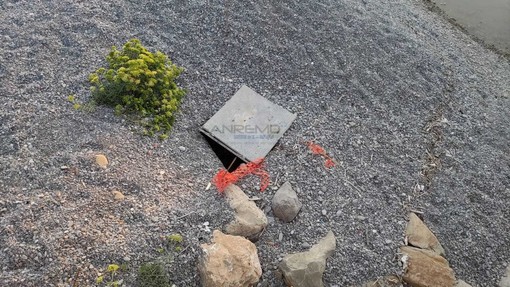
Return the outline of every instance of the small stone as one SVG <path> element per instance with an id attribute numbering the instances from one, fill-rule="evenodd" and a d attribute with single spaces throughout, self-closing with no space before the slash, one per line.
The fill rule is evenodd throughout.
<path id="1" fill-rule="evenodd" d="M 297 215 L 302 206 L 302 204 L 299 200 L 298 196 L 292 188 L 289 182 L 285 182 L 278 190 L 275 194 L 272 200 L 272 208 L 274 215 L 280 219 L 285 222 L 289 222 L 293 220 Z"/>
<path id="2" fill-rule="evenodd" d="M 279 241 L 282 241 L 283 239 L 283 234 L 284 233 L 280 232 L 278 238 Z"/>
<path id="3" fill-rule="evenodd" d="M 95 156 L 96 164 L 103 168 L 106 168 L 109 162 L 105 155 L 101 154 L 98 154 Z"/>
<path id="4" fill-rule="evenodd" d="M 305 249 L 309 249 L 310 248 L 310 244 L 306 242 L 305 242 L 301 244 L 301 247 Z"/>
<path id="5" fill-rule="evenodd" d="M 322 212 L 321 212 L 323 216 L 326 216 L 327 214 L 327 210 L 323 209 Z"/>
<path id="6" fill-rule="evenodd" d="M 410 245 L 424 249 L 430 250 L 440 255 L 444 255 L 445 251 L 439 242 L 437 238 L 423 222 L 416 214 L 410 212 L 409 218 L 409 222 L 406 229 L 405 235 L 407 236 L 408 242 Z"/>
<path id="7" fill-rule="evenodd" d="M 248 240 L 239 236 L 226 235 L 218 230 L 213 230 L 212 244 L 201 244 L 202 254 L 199 260 L 198 268 L 201 279 L 201 286 L 208 287 L 232 286 L 247 287 L 252 286 L 258 282 L 262 274 L 262 270 L 258 256 L 256 246 Z"/>
<path id="8" fill-rule="evenodd" d="M 323 287 L 324 285 L 322 278 L 326 265 L 326 260 L 334 251 L 336 247 L 336 239 L 333 233 L 330 230 L 327 235 L 322 239 L 308 251 L 286 255 L 278 266 L 283 275 L 285 281 L 288 286 L 299 287 Z"/>
<path id="9" fill-rule="evenodd" d="M 186 148 L 184 146 L 180 146 L 177 148 L 181 151 L 186 151 Z"/>
<path id="10" fill-rule="evenodd" d="M 125 198 L 125 196 L 119 191 L 116 190 L 111 193 L 113 194 L 115 199 L 118 200 L 124 200 Z"/>

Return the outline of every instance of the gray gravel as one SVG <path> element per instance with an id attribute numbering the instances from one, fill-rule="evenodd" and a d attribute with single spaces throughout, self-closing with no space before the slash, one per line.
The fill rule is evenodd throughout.
<path id="1" fill-rule="evenodd" d="M 288 224 L 273 219 L 257 245 L 264 272 L 264 286 L 282 286 L 273 273 L 279 258 L 290 252 L 302 251 L 332 229 L 338 237 L 337 250 L 329 260 L 324 277 L 326 286 L 356 284 L 401 270 L 395 255 L 402 241 L 408 210 L 422 210 L 426 224 L 437 234 L 458 277 L 476 286 L 494 286 L 510 261 L 510 147 L 510 66 L 508 60 L 483 47 L 418 1 L 391 0 L 295 1 L 142 1 L 23 1 L 6 0 L 0 3 L 0 286 L 68 286 L 76 276 L 79 286 L 90 286 L 109 263 L 128 263 L 128 271 L 119 274 L 127 286 L 134 286 L 137 266 L 158 256 L 163 236 L 177 232 L 185 235 L 184 249 L 169 267 L 176 286 L 198 286 L 196 263 L 199 245 L 211 236 L 206 227 L 221 228 L 233 217 L 222 197 L 204 188 L 221 164 L 197 130 L 244 84 L 299 116 L 267 159 L 267 169 L 275 181 L 267 192 L 258 195 L 256 178 L 244 179 L 245 191 L 263 198 L 258 204 L 268 206 L 277 186 L 289 180 L 304 205 L 295 221 Z M 101 65 L 111 45 L 119 45 L 136 36 L 148 47 L 166 52 L 175 62 L 187 69 L 179 81 L 188 91 L 170 139 L 162 143 L 134 132 L 132 126 L 102 106 L 93 112 L 75 111 L 65 98 L 72 93 L 85 102 L 89 97 L 86 75 Z M 324 169 L 322 159 L 309 153 L 305 144 L 310 139 L 320 144 L 339 164 L 331 170 Z M 106 154 L 112 163 L 105 171 L 94 165 L 92 156 L 99 152 Z M 120 190 L 127 196 L 123 202 L 114 201 L 111 190 Z"/>

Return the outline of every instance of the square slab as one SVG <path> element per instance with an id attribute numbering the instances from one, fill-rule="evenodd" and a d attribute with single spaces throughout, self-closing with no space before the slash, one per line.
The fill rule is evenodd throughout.
<path id="1" fill-rule="evenodd" d="M 271 102 L 248 87 L 243 85 L 229 101 L 212 117 L 202 126 L 201 131 L 204 135 L 221 145 L 242 160 L 246 162 L 264 158 L 276 144 L 297 116 L 282 107 Z"/>

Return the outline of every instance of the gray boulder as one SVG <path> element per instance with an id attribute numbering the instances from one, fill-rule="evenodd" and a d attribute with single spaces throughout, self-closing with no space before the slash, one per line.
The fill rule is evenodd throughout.
<path id="1" fill-rule="evenodd" d="M 289 222 L 293 220 L 297 215 L 303 204 L 300 202 L 296 193 L 292 188 L 289 182 L 285 182 L 278 190 L 275 194 L 272 200 L 272 207 L 274 215 L 280 219 L 285 222 Z"/>
<path id="2" fill-rule="evenodd" d="M 326 265 L 326 260 L 334 251 L 336 247 L 336 239 L 332 231 L 329 231 L 327 235 L 322 239 L 308 251 L 286 255 L 279 265 L 279 268 L 284 278 L 285 282 L 288 286 L 299 287 L 323 287 L 324 285 L 322 278 Z"/>

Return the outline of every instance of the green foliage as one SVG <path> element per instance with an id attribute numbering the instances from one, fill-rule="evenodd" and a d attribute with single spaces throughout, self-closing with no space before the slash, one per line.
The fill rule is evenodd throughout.
<path id="1" fill-rule="evenodd" d="M 161 263 L 146 263 L 141 266 L 139 270 L 138 275 L 139 286 L 150 287 L 170 287 L 171 285 L 167 274 L 164 267 Z"/>
<path id="2" fill-rule="evenodd" d="M 116 280 L 116 275 L 119 268 L 124 271 L 128 268 L 125 266 L 127 265 L 123 264 L 120 266 L 116 264 L 109 264 L 106 269 L 106 275 L 99 275 L 96 279 L 96 284 L 101 287 L 104 282 L 104 286 L 111 287 L 119 287 L 123 284 L 123 280 Z M 109 279 L 108 281 L 104 281 L 107 279 L 104 277 L 108 277 Z"/>
<path id="3" fill-rule="evenodd" d="M 181 73 L 183 69 L 173 64 L 167 56 L 160 52 L 153 53 L 149 51 L 136 39 L 132 39 L 125 44 L 120 51 L 114 46 L 106 58 L 108 66 L 100 68 L 95 72 L 89 75 L 92 95 L 95 102 L 113 107 L 116 114 L 134 114 L 143 119 L 142 124 L 146 127 L 144 134 L 149 135 L 159 134 L 161 139 L 165 139 L 171 128 L 181 100 L 185 93 L 183 89 L 179 88 L 174 81 Z"/>
<path id="4" fill-rule="evenodd" d="M 108 264 L 107 271 L 111 273 L 115 273 L 119 268 L 119 265 L 115 264 L 110 264 L 109 266 Z"/>
<path id="5" fill-rule="evenodd" d="M 75 95 L 69 95 L 67 98 L 68 101 L 73 104 L 73 108 L 76 110 L 82 110 L 87 112 L 91 112 L 95 110 L 96 104 L 94 100 L 92 100 L 83 104 L 79 101 L 76 99 Z"/>
<path id="6" fill-rule="evenodd" d="M 167 242 L 167 248 L 172 249 L 172 247 L 175 252 L 180 252 L 183 250 L 181 245 L 183 241 L 183 236 L 177 233 L 175 233 L 173 234 L 166 236 Z"/>
<path id="7" fill-rule="evenodd" d="M 173 243 L 175 244 L 182 243 L 183 241 L 183 239 L 182 235 L 176 233 L 167 236 L 167 239 L 169 243 Z"/>

